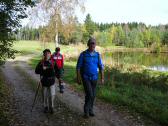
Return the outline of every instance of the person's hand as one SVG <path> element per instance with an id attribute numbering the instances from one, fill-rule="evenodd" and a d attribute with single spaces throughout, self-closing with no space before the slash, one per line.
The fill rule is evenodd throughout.
<path id="1" fill-rule="evenodd" d="M 46 70 L 48 68 L 45 66 L 43 66 L 43 70 Z"/>
<path id="2" fill-rule="evenodd" d="M 77 72 L 77 77 L 76 75 L 77 79 L 77 84 L 81 85 L 79 84 L 83 83 L 81 81 L 80 69 L 78 69 Z"/>
<path id="3" fill-rule="evenodd" d="M 80 86 L 81 82 L 81 80 L 78 76 L 77 78 L 77 82 Z"/>

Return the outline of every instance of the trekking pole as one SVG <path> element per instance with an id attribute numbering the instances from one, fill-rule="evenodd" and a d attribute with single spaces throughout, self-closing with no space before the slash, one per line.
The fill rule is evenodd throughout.
<path id="1" fill-rule="evenodd" d="M 34 99 L 32 106 L 31 111 L 32 112 L 35 105 L 38 94 L 41 83 L 40 81 L 39 81 L 36 91 Z"/>

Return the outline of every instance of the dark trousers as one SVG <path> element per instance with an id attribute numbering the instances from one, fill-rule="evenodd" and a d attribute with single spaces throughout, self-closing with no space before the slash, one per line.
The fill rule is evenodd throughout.
<path id="1" fill-rule="evenodd" d="M 83 83 L 85 94 L 85 100 L 84 109 L 84 113 L 88 114 L 89 113 L 93 113 L 93 107 L 96 94 L 96 90 L 97 80 L 87 80 L 83 79 Z"/>

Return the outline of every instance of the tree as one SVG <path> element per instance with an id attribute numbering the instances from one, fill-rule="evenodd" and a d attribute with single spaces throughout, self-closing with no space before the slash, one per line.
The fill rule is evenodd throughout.
<path id="1" fill-rule="evenodd" d="M 160 46 L 161 36 L 160 32 L 156 29 L 152 28 L 151 31 L 151 38 L 150 36 L 151 45 L 154 44 L 159 44 Z"/>
<path id="2" fill-rule="evenodd" d="M 0 61 L 1 63 L 5 61 L 6 58 L 14 58 L 14 55 L 17 51 L 13 49 L 12 48 L 14 38 L 13 37 L 13 33 L 16 33 L 17 31 L 17 29 L 20 25 L 20 20 L 26 17 L 27 17 L 25 10 L 28 8 L 26 7 L 31 7 L 35 5 L 35 3 L 33 1 L 29 0 L 0 0 Z"/>
<path id="3" fill-rule="evenodd" d="M 47 19 L 44 17 L 48 17 L 48 19 L 51 25 L 48 25 L 47 29 L 48 28 L 53 34 L 54 32 L 55 38 L 55 45 L 58 46 L 58 34 L 62 28 L 65 24 L 69 24 L 69 23 L 73 16 L 74 19 L 75 8 L 80 6 L 81 10 L 84 10 L 84 1 L 86 0 L 38 0 L 40 1 L 37 7 L 36 8 L 37 11 L 43 11 L 44 13 L 43 17 L 41 18 Z M 42 15 L 41 13 L 38 15 Z"/>
<path id="4" fill-rule="evenodd" d="M 70 37 L 70 43 L 77 44 L 82 41 L 83 32 L 82 31 L 82 26 L 79 24 L 78 23 L 74 31 L 74 33 L 73 31 Z"/>
<path id="5" fill-rule="evenodd" d="M 117 26 L 113 26 L 111 31 L 112 33 L 112 39 L 113 43 L 114 43 L 118 46 L 124 45 L 125 39 L 125 34 L 121 26 L 121 25 Z"/>
<path id="6" fill-rule="evenodd" d="M 77 32 L 77 26 L 78 22 L 76 17 L 75 19 L 73 16 L 69 18 L 72 18 L 68 20 L 70 21 L 69 22 L 65 24 L 64 23 L 61 31 L 64 36 L 65 42 L 67 44 L 72 43 L 70 42 L 75 41 L 75 35 L 74 37 L 76 30 Z"/>
<path id="7" fill-rule="evenodd" d="M 144 47 L 144 45 L 141 39 L 141 34 L 137 29 L 133 29 L 133 30 L 129 32 L 126 42 L 126 46 L 129 47 L 133 48 L 134 47 Z"/>
<path id="8" fill-rule="evenodd" d="M 150 40 L 151 36 L 150 38 L 151 34 L 150 29 L 146 29 L 143 33 L 143 40 L 145 47 L 149 47 L 150 43 Z"/>
<path id="9" fill-rule="evenodd" d="M 18 40 L 39 40 L 39 36 L 40 32 L 39 34 L 40 29 L 39 31 L 40 27 L 39 29 L 26 26 L 27 27 L 20 28 L 17 33 L 18 34 L 14 34 L 14 35 L 17 41 Z"/>
<path id="10" fill-rule="evenodd" d="M 163 35 L 162 40 L 162 44 L 167 45 L 168 45 L 168 31 L 166 31 Z"/>
<path id="11" fill-rule="evenodd" d="M 110 33 L 108 32 L 94 32 L 94 36 L 96 39 L 98 45 L 106 46 L 111 45 L 112 45 L 112 38 Z"/>
<path id="12" fill-rule="evenodd" d="M 93 35 L 94 31 L 96 30 L 96 26 L 94 22 L 92 20 L 90 14 L 87 14 L 86 18 L 84 22 L 85 22 L 86 31 L 88 32 L 90 36 Z"/>

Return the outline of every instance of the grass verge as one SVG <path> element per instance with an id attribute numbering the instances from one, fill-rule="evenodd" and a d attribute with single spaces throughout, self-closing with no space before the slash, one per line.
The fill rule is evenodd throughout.
<path id="1" fill-rule="evenodd" d="M 6 85 L 5 86 L 5 82 L 2 75 L 2 71 L 0 69 L 0 76 L 1 74 L 0 79 L 0 125 L 3 126 L 8 126 L 9 124 L 9 120 L 8 116 L 9 110 L 8 112 L 9 104 L 9 100 L 8 102 L 9 96 L 9 91 Z"/>
<path id="2" fill-rule="evenodd" d="M 23 121 L 21 120 L 20 119 L 19 115 L 16 110 L 16 104 L 14 102 L 15 98 L 14 98 L 12 93 L 12 89 L 11 87 L 7 87 L 9 86 L 7 82 L 4 80 L 4 76 L 0 68 L 0 126 L 9 126 L 20 125 L 24 125 Z"/>
<path id="3" fill-rule="evenodd" d="M 168 125 L 168 101 L 166 100 L 168 97 L 168 91 L 167 93 L 168 87 L 168 79 L 167 81 L 168 76 L 165 74 L 155 73 L 148 71 L 144 71 L 141 73 L 134 72 L 128 73 L 130 72 L 122 73 L 122 72 L 115 69 L 111 69 L 110 72 L 111 77 L 108 78 L 110 79 L 106 79 L 106 85 L 102 87 L 102 88 L 98 90 L 98 97 L 107 102 L 118 105 L 127 107 L 130 111 L 134 111 L 139 113 L 153 120 L 154 121 L 163 125 Z"/>

